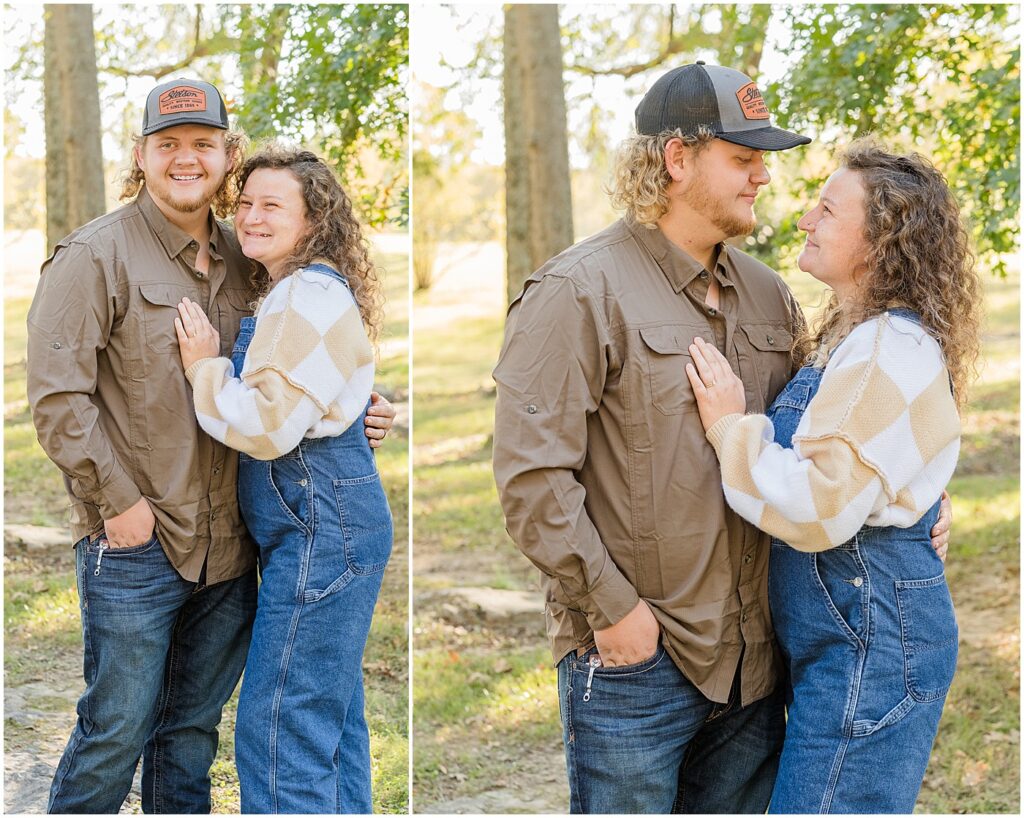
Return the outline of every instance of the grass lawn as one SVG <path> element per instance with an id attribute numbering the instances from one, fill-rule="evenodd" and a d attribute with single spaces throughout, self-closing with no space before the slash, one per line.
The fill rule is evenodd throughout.
<path id="1" fill-rule="evenodd" d="M 74 718 L 74 702 L 81 689 L 81 633 L 71 547 L 42 556 L 6 552 L 4 581 L 5 683 L 7 691 L 44 680 L 62 695 L 32 697 L 32 709 L 53 715 L 29 725 L 7 719 L 4 750 L 31 752 L 47 764 L 55 765 Z M 364 660 L 367 716 L 370 728 L 375 812 L 400 813 L 408 810 L 408 514 L 408 430 L 397 426 L 376 456 L 394 517 L 395 541 Z M 25 320 L 29 299 L 5 301 L 5 522 L 65 527 L 67 499 L 57 471 L 37 445 L 25 395 Z M 394 401 L 408 400 L 408 254 L 393 252 L 376 255 L 386 289 L 386 315 L 376 386 Z M 219 752 L 212 771 L 214 812 L 237 813 L 240 807 L 232 746 L 237 691 L 224 711 Z M 44 811 L 45 802 L 36 805 L 32 811 Z"/>
<path id="2" fill-rule="evenodd" d="M 537 589 L 537 573 L 517 551 L 505 533 L 490 466 L 494 389 L 490 375 L 501 344 L 503 314 L 474 311 L 464 320 L 451 313 L 450 298 L 430 291 L 414 296 L 417 319 L 414 352 L 415 431 L 414 518 L 414 805 L 417 810 L 454 799 L 473 799 L 510 781 L 526 790 L 542 781 L 528 768 L 531 757 L 552 758 L 562 751 L 555 682 L 539 610 L 533 622 L 508 629 L 452 609 L 447 591 L 469 585 L 500 589 Z M 987 316 L 983 368 L 966 415 L 960 466 L 950 487 L 954 508 L 954 536 L 946 569 L 961 624 L 960 660 L 917 811 L 924 813 L 993 812 L 1019 814 L 1019 735 L 1019 274 L 1005 279 L 985 278 Z M 809 312 L 821 302 L 820 292 L 806 276 L 788 279 Z M 419 314 L 444 309 L 446 319 L 419 323 Z M 553 788 L 564 806 L 567 795 L 563 778 Z"/>

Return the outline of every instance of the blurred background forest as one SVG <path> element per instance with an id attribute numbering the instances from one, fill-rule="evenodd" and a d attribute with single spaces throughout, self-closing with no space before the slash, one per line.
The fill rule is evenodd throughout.
<path id="1" fill-rule="evenodd" d="M 376 810 L 403 813 L 408 805 L 408 296 L 409 280 L 407 107 L 408 21 L 405 5 L 116 5 L 4 6 L 4 257 L 5 491 L 4 548 L 5 812 L 44 812 L 52 773 L 74 721 L 74 704 L 81 691 L 81 635 L 65 494 L 58 473 L 37 445 L 25 394 L 25 317 L 48 247 L 79 225 L 117 206 L 120 173 L 127 168 L 133 135 L 139 133 L 146 95 L 159 81 L 197 76 L 215 84 L 223 93 L 232 122 L 255 141 L 275 137 L 304 145 L 329 159 L 356 203 L 388 296 L 375 386 L 399 407 L 396 429 L 377 456 L 395 519 L 396 540 L 364 662 Z M 238 812 L 238 791 L 233 759 L 234 699 L 224 713 L 219 756 L 213 770 L 214 812 Z M 123 811 L 141 811 L 136 787 Z"/>
<path id="2" fill-rule="evenodd" d="M 634 108 L 646 89 L 667 69 L 699 59 L 740 69 L 759 83 L 777 125 L 814 137 L 812 145 L 766 157 L 774 180 L 757 198 L 758 229 L 739 246 L 780 271 L 812 318 L 822 301 L 822 287 L 796 270 L 797 218 L 809 208 L 840 147 L 859 135 L 875 133 L 897 150 L 916 150 L 932 158 L 956 190 L 974 240 L 987 292 L 983 369 L 964 419 L 963 450 L 953 484 L 954 530 L 947 571 L 961 626 L 960 664 L 917 810 L 936 813 L 989 812 L 1019 814 L 1019 136 L 1020 132 L 1019 9 L 1013 5 L 588 5 L 413 8 L 412 103 L 416 435 L 414 451 L 414 808 L 419 812 L 565 812 L 567 797 L 554 671 L 550 665 L 535 571 L 505 534 L 490 467 L 494 385 L 491 374 L 501 343 L 505 306 L 526 275 L 563 248 L 615 220 L 605 190 L 616 145 L 631 132 Z"/>

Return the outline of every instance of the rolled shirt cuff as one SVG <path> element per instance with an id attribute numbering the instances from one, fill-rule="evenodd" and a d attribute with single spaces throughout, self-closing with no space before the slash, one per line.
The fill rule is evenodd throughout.
<path id="1" fill-rule="evenodd" d="M 575 601 L 574 605 L 585 614 L 589 624 L 593 630 L 602 630 L 615 624 L 621 620 L 635 608 L 640 599 L 634 587 L 609 559 L 609 564 L 613 570 L 606 578 L 602 577 L 601 581 L 589 592 Z"/>
<path id="2" fill-rule="evenodd" d="M 96 506 L 102 518 L 108 520 L 126 511 L 134 505 L 142 498 L 142 494 L 130 476 L 123 470 L 116 476 L 94 491 L 86 491 L 80 480 L 72 480 L 72 486 L 75 496 Z"/>

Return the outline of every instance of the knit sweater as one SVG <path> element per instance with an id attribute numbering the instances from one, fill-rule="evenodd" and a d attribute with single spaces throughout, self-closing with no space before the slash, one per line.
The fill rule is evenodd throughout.
<path id="1" fill-rule="evenodd" d="M 338 436 L 359 417 L 369 398 L 374 379 L 374 354 L 352 294 L 344 284 L 332 276 L 304 268 L 279 281 L 267 295 L 256 312 L 255 331 L 238 378 L 228 358 L 202 358 L 185 371 L 193 387 L 196 416 L 203 430 L 228 446 L 262 460 L 272 459 L 291 451 L 304 438 Z"/>
<path id="2" fill-rule="evenodd" d="M 774 442 L 774 427 L 766 415 L 727 415 L 706 432 L 719 457 L 725 498 L 735 511 L 756 526 L 801 551 L 821 551 L 847 542 L 863 525 L 908 527 L 916 523 L 940 496 L 953 473 L 959 452 L 960 422 L 939 344 L 917 323 L 888 313 L 858 325 L 834 352 L 824 370 L 818 390 L 801 419 L 788 449 Z"/>

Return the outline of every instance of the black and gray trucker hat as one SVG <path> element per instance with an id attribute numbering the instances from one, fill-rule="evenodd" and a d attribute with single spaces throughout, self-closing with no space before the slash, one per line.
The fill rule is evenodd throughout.
<path id="1" fill-rule="evenodd" d="M 149 93 L 143 117 L 142 136 L 148 135 L 170 127 L 186 124 L 198 124 L 228 130 L 228 117 L 224 102 L 217 88 L 209 83 L 197 80 L 177 79 L 160 84 Z"/>
<path id="2" fill-rule="evenodd" d="M 784 150 L 809 143 L 812 139 L 771 126 L 769 111 L 756 84 L 738 70 L 698 62 L 675 68 L 658 79 L 642 99 L 635 111 L 637 133 L 645 135 L 654 135 L 679 128 L 684 135 L 695 134 L 701 125 L 708 126 L 721 140 L 755 149 L 769 151 Z"/>

